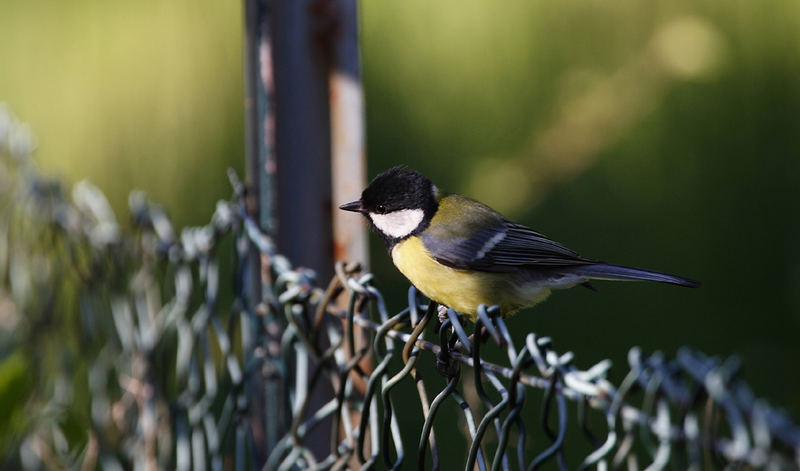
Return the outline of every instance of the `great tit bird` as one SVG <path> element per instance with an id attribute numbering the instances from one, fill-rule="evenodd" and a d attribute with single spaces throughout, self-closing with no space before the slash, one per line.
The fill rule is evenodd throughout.
<path id="1" fill-rule="evenodd" d="M 575 252 L 529 228 L 511 221 L 486 205 L 461 195 L 441 191 L 427 178 L 415 171 L 400 167 L 395 167 L 375 177 L 362 193 L 361 199 L 339 206 L 342 210 L 358 212 L 367 218 L 371 227 L 385 242 L 394 264 L 414 286 L 433 301 L 452 308 L 475 319 L 478 305 L 498 305 L 503 316 L 543 301 L 553 289 L 562 289 L 582 284 L 590 288 L 589 280 L 638 280 L 653 281 L 697 288 L 699 283 L 679 276 L 642 269 L 610 264 L 582 257 Z"/>

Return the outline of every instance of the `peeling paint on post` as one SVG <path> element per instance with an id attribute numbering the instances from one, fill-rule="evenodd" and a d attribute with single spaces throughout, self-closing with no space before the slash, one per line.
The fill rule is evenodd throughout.
<path id="1" fill-rule="evenodd" d="M 357 18 L 357 0 L 335 0 L 337 21 L 334 37 L 333 65 L 330 75 L 330 99 L 332 134 L 333 215 L 334 259 L 359 262 L 366 264 L 368 255 L 367 236 L 361 218 L 356 214 L 337 210 L 338 205 L 357 199 L 366 182 L 365 148 L 364 139 L 364 101 L 361 81 Z"/>

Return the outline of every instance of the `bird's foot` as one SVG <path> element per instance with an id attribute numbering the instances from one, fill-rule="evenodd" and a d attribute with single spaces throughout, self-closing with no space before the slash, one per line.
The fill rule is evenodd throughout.
<path id="1" fill-rule="evenodd" d="M 438 318 L 440 323 L 444 323 L 448 318 L 448 317 L 447 313 L 449 308 L 447 306 L 439 304 L 437 309 L 438 313 Z"/>

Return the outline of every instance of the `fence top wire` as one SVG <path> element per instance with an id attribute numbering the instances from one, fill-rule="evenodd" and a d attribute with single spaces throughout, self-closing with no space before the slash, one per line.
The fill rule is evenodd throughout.
<path id="1" fill-rule="evenodd" d="M 129 198 L 134 230 L 123 230 L 102 193 L 86 182 L 76 185 L 69 201 L 60 184 L 40 176 L 30 157 L 34 138 L 4 107 L 0 111 L 0 299 L 14 306 L 3 315 L 16 317 L 0 336 L 0 353 L 36 348 L 46 332 L 62 335 L 66 343 L 47 350 L 57 359 L 55 373 L 34 366 L 34 393 L 29 405 L 37 410 L 25 423 L 21 446 L 7 461 L 29 469 L 70 466 L 111 468 L 242 469 L 262 462 L 265 469 L 398 468 L 408 463 L 420 468 L 453 468 L 452 457 L 440 456 L 438 437 L 455 435 L 444 409 L 456 409 L 466 447 L 463 469 L 535 469 L 552 462 L 560 469 L 663 468 L 698 469 L 739 465 L 768 469 L 800 468 L 800 429 L 785 413 L 756 398 L 740 376 L 736 358 L 721 360 L 684 347 L 674 359 L 630 349 L 626 376 L 617 387 L 606 378 L 612 364 L 606 359 L 585 370 L 576 367 L 572 352 L 556 352 L 551 339 L 530 333 L 517 343 L 495 308 L 482 306 L 474 325 L 452 310 L 440 309 L 410 287 L 406 308 L 392 316 L 369 274 L 362 274 L 357 264 L 337 263 L 335 277 L 322 289 L 309 270 L 293 267 L 245 211 L 246 187 L 230 172 L 234 198 L 219 202 L 208 225 L 176 231 L 162 209 L 135 191 Z M 570 423 L 581 431 L 588 454 L 576 460 L 564 452 Z M 331 427 L 327 456 L 315 456 L 308 439 L 312 429 Z M 76 317 L 55 309 L 65 298 L 65 285 L 77 292 Z M 320 406 L 311 405 L 312 390 L 328 382 L 334 394 Z M 397 415 L 421 414 L 422 426 L 411 436 Z M 487 348 L 500 349 L 507 359 L 503 364 L 482 359 Z M 255 272 L 263 287 L 255 299 L 246 292 Z M 404 381 L 416 387 L 418 400 L 397 391 Z M 423 378 L 418 366 L 434 365 L 438 377 Z M 233 254 L 230 280 L 220 264 Z"/>

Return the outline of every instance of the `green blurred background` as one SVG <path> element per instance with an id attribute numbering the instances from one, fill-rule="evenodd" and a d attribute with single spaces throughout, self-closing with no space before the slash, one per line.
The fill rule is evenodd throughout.
<path id="1" fill-rule="evenodd" d="M 582 367 L 607 357 L 622 365 L 631 345 L 673 354 L 679 345 L 689 345 L 713 354 L 740 354 L 753 391 L 800 417 L 800 375 L 795 364 L 800 357 L 800 139 L 800 3 L 783 1 L 562 1 L 416 0 L 360 3 L 370 177 L 391 165 L 406 164 L 431 177 L 442 188 L 466 193 L 539 230 L 588 257 L 672 272 L 703 281 L 696 291 L 655 284 L 597 283 L 598 293 L 580 289 L 555 293 L 549 301 L 509 321 L 521 339 L 527 330 L 555 337 L 558 350 L 574 350 Z M 38 135 L 38 158 L 43 170 L 73 182 L 87 177 L 104 190 L 123 221 L 129 190 L 140 187 L 165 206 L 178 225 L 206 223 L 217 199 L 231 195 L 224 169 L 243 169 L 242 2 L 188 1 L 4 0 L 0 6 L 0 96 Z M 404 303 L 407 284 L 390 264 L 381 243 L 373 237 L 372 266 L 395 311 Z M 3 362 L 7 370 L 20 362 Z"/>

